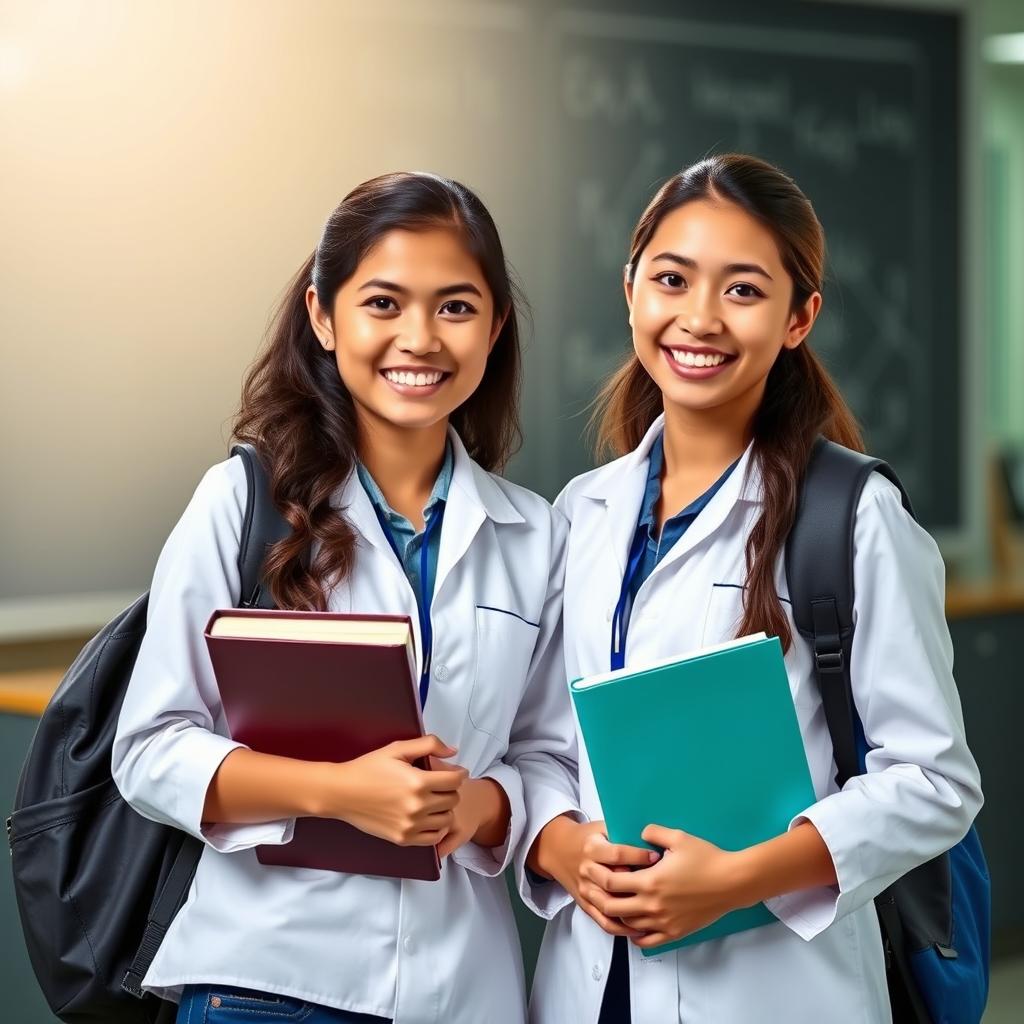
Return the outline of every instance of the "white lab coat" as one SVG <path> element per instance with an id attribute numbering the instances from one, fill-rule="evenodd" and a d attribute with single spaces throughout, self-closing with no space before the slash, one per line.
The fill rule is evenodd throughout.
<path id="1" fill-rule="evenodd" d="M 175 999 L 187 983 L 221 983 L 289 995 L 342 1009 L 394 1018 L 397 1024 L 477 1024 L 484 1019 L 519 1024 L 526 1015 L 520 947 L 502 871 L 518 854 L 519 870 L 539 826 L 577 801 L 574 775 L 575 743 L 563 672 L 560 622 L 566 523 L 545 500 L 476 466 L 453 431 L 454 467 L 442 530 L 432 614 L 434 641 L 432 678 L 424 715 L 426 729 L 459 749 L 456 759 L 475 777 L 493 777 L 507 792 L 513 813 L 506 845 L 491 852 L 470 842 L 444 862 L 439 882 L 414 881 L 259 865 L 253 846 L 288 841 L 294 821 L 200 828 L 207 786 L 224 756 L 232 749 L 202 632 L 213 609 L 234 604 L 240 587 L 236 563 L 245 497 L 245 476 L 239 459 L 227 460 L 208 471 L 159 558 L 150 598 L 148 627 L 121 713 L 113 753 L 113 775 L 123 795 L 139 813 L 190 832 L 207 843 L 186 903 L 173 923 L 145 980 L 145 988 Z M 329 610 L 407 614 L 420 641 L 415 595 L 354 473 L 332 499 L 359 531 L 354 570 L 330 595 Z"/>
<path id="2" fill-rule="evenodd" d="M 817 799 L 799 818 L 814 822 L 834 859 L 839 885 L 784 895 L 768 903 L 781 922 L 648 959 L 631 944 L 629 960 L 634 1024 L 750 1024 L 761 1021 L 815 1024 L 871 1024 L 890 1020 L 881 941 L 871 899 L 896 878 L 961 840 L 982 803 L 977 768 L 965 742 L 960 705 L 951 670 L 952 648 L 943 613 L 943 565 L 933 540 L 905 513 L 895 487 L 874 473 L 858 505 L 855 535 L 856 629 L 852 653 L 852 686 L 870 747 L 868 773 L 836 791 L 831 746 L 806 644 L 796 636 L 785 661 Z M 638 591 L 628 629 L 626 664 L 636 666 L 732 638 L 740 621 L 746 540 L 761 510 L 759 475 L 748 450 L 730 477 Z M 572 481 L 555 504 L 571 519 L 565 591 L 565 647 L 568 679 L 609 670 L 611 620 L 646 482 L 647 454 L 664 421 L 660 417 L 635 452 Z M 530 1020 L 536 1024 L 596 1024 L 614 941 L 576 906 L 563 909 L 547 927 L 532 995 Z M 592 821 L 603 817 L 589 763 L 581 749 L 580 780 L 582 810 Z M 789 595 L 781 557 L 775 574 L 780 597 Z"/>

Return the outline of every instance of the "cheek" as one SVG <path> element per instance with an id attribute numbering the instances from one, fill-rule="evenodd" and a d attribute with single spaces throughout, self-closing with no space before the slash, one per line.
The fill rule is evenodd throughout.
<path id="1" fill-rule="evenodd" d="M 656 293 L 644 293 L 633 305 L 633 324 L 634 334 L 637 339 L 647 339 L 658 336 L 675 317 L 674 305 L 670 297 L 657 295 Z"/>

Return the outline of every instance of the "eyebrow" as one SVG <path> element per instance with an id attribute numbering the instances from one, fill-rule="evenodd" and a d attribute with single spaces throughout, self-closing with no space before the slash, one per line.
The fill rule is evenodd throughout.
<path id="1" fill-rule="evenodd" d="M 482 294 L 478 288 L 470 282 L 467 281 L 445 286 L 434 293 L 436 297 L 445 297 L 461 293 L 470 293 L 482 298 Z M 395 283 L 374 277 L 359 287 L 359 291 L 373 288 L 395 292 L 402 295 L 410 295 L 409 289 Z"/>
<path id="2" fill-rule="evenodd" d="M 723 269 L 726 274 L 743 273 L 750 273 L 759 274 L 772 281 L 771 275 L 759 265 L 754 263 L 732 263 L 726 265 Z M 698 263 L 690 258 L 666 251 L 655 256 L 652 261 L 666 260 L 687 268 L 695 270 L 699 269 Z"/>

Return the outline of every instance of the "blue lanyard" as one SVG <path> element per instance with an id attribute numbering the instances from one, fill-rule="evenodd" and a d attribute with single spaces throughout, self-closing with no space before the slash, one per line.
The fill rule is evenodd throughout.
<path id="1" fill-rule="evenodd" d="M 432 592 L 428 592 L 429 544 L 434 530 L 439 527 L 443 517 L 444 503 L 440 501 L 434 508 L 434 512 L 426 517 L 420 552 L 420 591 L 417 607 L 423 651 L 421 675 L 419 685 L 419 693 L 421 708 L 425 707 L 429 686 L 432 655 L 432 627 L 430 615 Z M 374 509 L 383 531 L 404 572 L 404 563 L 400 554 L 388 521 L 376 503 L 372 502 Z"/>
<path id="2" fill-rule="evenodd" d="M 647 529 L 645 524 L 639 523 L 636 529 L 630 548 L 619 597 L 612 620 L 611 635 L 610 663 L 612 671 L 624 668 L 626 643 L 631 606 L 631 593 L 633 582 L 640 568 L 647 541 Z"/>

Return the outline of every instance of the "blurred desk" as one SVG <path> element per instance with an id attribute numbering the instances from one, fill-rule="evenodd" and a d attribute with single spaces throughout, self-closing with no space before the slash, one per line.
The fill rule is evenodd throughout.
<path id="1" fill-rule="evenodd" d="M 1009 613 L 1024 613 L 1024 582 L 1004 583 L 994 582 L 974 585 L 950 584 L 946 590 L 946 614 L 948 619 L 959 619 L 982 615 Z"/>
<path id="2" fill-rule="evenodd" d="M 1024 932 L 1024 874 L 1017 867 L 1024 844 L 1024 819 L 1018 812 L 1021 787 L 1020 760 L 1014 756 L 1024 741 L 1024 689 L 1020 664 L 1024 652 L 1024 584 L 951 585 L 947 588 L 946 610 L 955 651 L 955 671 L 970 745 L 981 769 L 986 801 L 978 819 L 993 882 L 993 951 L 1017 951 Z M 36 723 L 65 671 L 59 667 L 0 673 L 0 748 L 7 752 L 0 787 L 11 798 L 20 762 Z M 533 959 L 540 936 L 540 924 L 514 899 L 527 957 L 528 973 L 532 973 Z M 0 974 L 0 983 L 11 981 Z"/>
<path id="3" fill-rule="evenodd" d="M 64 669 L 49 669 L 23 672 L 0 673 L 0 712 L 38 717 L 42 713 L 55 690 L 63 674 Z"/>

